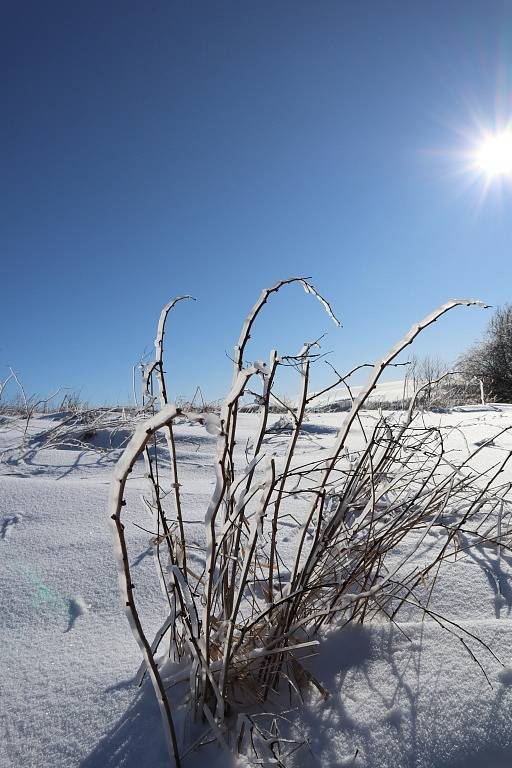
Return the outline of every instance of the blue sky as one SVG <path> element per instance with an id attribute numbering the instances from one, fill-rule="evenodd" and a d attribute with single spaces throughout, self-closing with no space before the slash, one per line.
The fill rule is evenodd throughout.
<path id="1" fill-rule="evenodd" d="M 262 288 L 292 274 L 309 275 L 332 302 L 344 326 L 337 331 L 316 302 L 297 287 L 288 288 L 269 307 L 248 355 L 260 359 L 275 345 L 282 353 L 294 353 L 303 341 L 329 331 L 324 347 L 341 370 L 378 357 L 416 320 L 450 296 L 477 295 L 495 306 L 512 300 L 511 181 L 495 182 L 484 195 L 485 180 L 467 171 L 467 157 L 482 131 L 512 117 L 512 3 L 489 0 L 335 2 L 317 1 L 167 2 L 54 2 L 4 3 L 1 28 L 3 118 L 0 124 L 2 269 L 0 366 L 15 366 L 29 392 L 45 393 L 62 384 L 97 402 L 127 401 L 131 388 L 131 366 L 151 345 L 160 308 L 172 296 L 189 292 L 198 301 L 180 305 L 170 325 L 168 369 L 172 394 L 192 393 L 198 384 L 209 398 L 221 395 L 230 384 L 229 354 L 244 316 Z M 416 351 L 452 359 L 480 335 L 489 316 L 478 310 L 459 310 L 423 338 Z M 318 382 L 328 377 L 319 367 Z"/>

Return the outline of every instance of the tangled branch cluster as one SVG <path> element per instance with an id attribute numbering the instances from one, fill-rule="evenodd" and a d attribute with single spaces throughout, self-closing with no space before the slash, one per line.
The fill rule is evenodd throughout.
<path id="1" fill-rule="evenodd" d="M 497 509 L 510 489 L 498 481 L 510 454 L 484 475 L 471 468 L 474 453 L 455 466 L 446 452 L 442 433 L 415 420 L 416 393 L 407 412 L 397 416 L 379 414 L 370 430 L 363 425 L 360 413 L 383 372 L 421 331 L 457 305 L 481 304 L 473 300 L 451 300 L 418 323 L 373 367 L 368 382 L 344 416 L 335 441 L 326 457 L 305 463 L 297 448 L 308 406 L 328 390 L 314 395 L 308 390 L 314 347 L 307 343 L 293 361 L 301 377 L 301 395 L 291 413 L 291 426 L 283 456 L 271 452 L 269 417 L 278 367 L 288 361 L 272 350 L 268 362 L 244 363 L 244 355 L 254 322 L 270 296 L 294 281 L 318 298 L 336 323 L 331 307 L 305 278 L 290 278 L 263 292 L 246 320 L 235 350 L 233 383 L 219 414 L 187 412 L 169 403 L 163 363 L 165 325 L 169 312 L 180 298 L 165 307 L 159 320 L 155 360 L 144 372 L 145 403 L 155 411 L 136 430 L 117 465 L 110 493 L 109 510 L 116 541 L 116 553 L 123 603 L 158 698 L 174 764 L 180 766 L 180 748 L 167 690 L 174 683 L 189 680 L 191 711 L 226 748 L 242 750 L 247 738 L 253 751 L 256 720 L 249 715 L 285 684 L 299 693 L 308 684 L 327 694 L 300 659 L 317 644 L 322 628 L 335 619 L 340 623 L 370 620 L 378 611 L 393 620 L 403 604 L 423 605 L 423 610 L 448 628 L 420 597 L 418 588 L 430 573 L 435 574 L 477 511 Z M 168 607 L 168 617 L 152 642 L 145 634 L 137 609 L 123 518 L 126 484 L 138 457 L 143 456 L 152 496 L 148 503 L 153 520 L 158 571 Z M 192 569 L 184 517 L 175 435 L 176 426 L 183 418 L 200 424 L 216 437 L 215 486 L 204 516 L 206 550 L 201 574 Z M 244 459 L 236 449 L 241 399 L 259 381 L 257 429 Z M 427 564 L 416 565 L 413 556 L 433 526 L 442 524 L 446 510 L 461 510 L 456 522 L 446 526 L 445 542 Z M 293 502 L 298 541 L 292 557 L 282 556 L 283 527 Z M 163 434 L 169 458 L 167 478 L 158 464 L 157 437 Z M 162 661 L 165 657 L 181 664 L 173 679 L 164 679 Z M 407 539 L 403 556 L 388 567 L 386 557 Z M 355 452 L 348 446 L 354 430 L 363 435 L 363 446 Z M 276 740 L 259 729 L 259 739 Z M 339 376 L 332 387 L 347 379 Z"/>

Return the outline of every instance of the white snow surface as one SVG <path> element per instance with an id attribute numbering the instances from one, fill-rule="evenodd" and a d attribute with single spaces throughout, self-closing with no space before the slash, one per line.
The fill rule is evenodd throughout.
<path id="1" fill-rule="evenodd" d="M 30 450 L 21 461 L 7 458 L 0 464 L 0 634 L 3 661 L 0 674 L 1 726 L 0 766 L 108 768 L 162 768 L 169 765 L 157 704 L 148 680 L 138 689 L 134 679 L 142 658 L 119 601 L 116 566 L 107 513 L 107 497 L 113 467 L 121 452 L 52 447 Z M 485 670 L 488 680 L 456 637 L 411 612 L 395 625 L 384 622 L 328 632 L 322 639 L 318 654 L 308 661 L 310 668 L 331 694 L 327 700 L 312 692 L 305 704 L 287 715 L 304 744 L 289 761 L 290 766 L 366 766 L 373 768 L 508 768 L 512 763 L 512 557 L 505 551 L 499 560 L 496 550 L 483 546 L 446 563 L 433 597 L 433 608 L 484 640 L 501 660 L 501 664 L 475 642 L 469 644 Z M 182 423 L 175 428 L 188 536 L 197 543 L 198 564 L 206 543 L 201 525 L 214 484 L 215 437 L 198 425 Z M 128 487 L 126 517 L 132 567 L 142 618 L 151 638 L 166 616 L 154 567 L 151 534 L 132 524 L 149 525 L 139 496 L 146 489 L 141 462 L 136 464 Z M 491 409 L 467 409 L 426 416 L 427 422 L 457 427 L 450 432 L 450 448 L 463 452 L 512 423 L 512 405 Z M 299 443 L 301 454 L 320 455 L 333 441 L 344 414 L 311 414 Z M 184 767 L 236 765 L 214 743 L 184 758 Z M 479 453 L 479 461 L 488 467 L 512 448 L 512 433 L 506 433 Z M 258 415 L 241 415 L 240 446 L 253 431 Z M 0 451 L 13 442 L 13 429 L 0 431 Z M 48 428 L 49 420 L 33 420 L 30 433 Z M 271 438 L 275 451 L 283 447 L 287 436 L 275 434 Z M 284 550 L 293 544 L 293 525 L 281 543 Z M 364 418 L 370 422 L 376 415 L 369 411 Z"/>
<path id="2" fill-rule="evenodd" d="M 414 388 L 412 380 L 399 379 L 388 381 L 379 381 L 369 395 L 368 401 L 374 404 L 380 404 L 385 407 L 387 403 L 392 404 L 396 404 L 406 400 L 414 395 Z M 349 401 L 351 396 L 355 399 L 367 385 L 362 384 L 360 385 L 351 385 L 350 390 L 343 386 L 336 387 L 323 394 L 319 394 L 315 399 L 313 404 L 315 408 L 325 408 L 333 405 L 339 402 L 345 402 Z"/>

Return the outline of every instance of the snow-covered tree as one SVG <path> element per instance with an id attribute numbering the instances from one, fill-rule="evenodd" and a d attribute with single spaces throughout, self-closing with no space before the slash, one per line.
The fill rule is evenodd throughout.
<path id="1" fill-rule="evenodd" d="M 499 402 L 512 402 L 512 303 L 497 308 L 490 320 L 483 340 L 473 346 L 464 354 L 459 362 L 459 367 L 467 374 L 483 380 L 487 398 Z"/>

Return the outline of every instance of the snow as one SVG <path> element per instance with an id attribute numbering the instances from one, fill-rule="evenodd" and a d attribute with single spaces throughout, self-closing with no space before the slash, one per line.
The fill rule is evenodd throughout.
<path id="1" fill-rule="evenodd" d="M 22 460 L 12 451 L 26 425 L 12 422 L 0 430 L 0 580 L 1 700 L 2 704 L 0 766 L 108 768 L 162 768 L 169 764 L 159 709 L 149 679 L 137 688 L 136 676 L 142 658 L 120 603 L 107 500 L 114 465 L 128 436 L 119 426 L 85 446 L 64 442 L 45 449 L 43 439 L 33 442 Z M 485 671 L 476 664 L 456 633 L 452 635 L 431 619 L 424 620 L 411 605 L 396 626 L 384 620 L 368 625 L 329 631 L 317 647 L 302 649 L 309 668 L 329 694 L 326 700 L 313 687 L 303 706 L 292 703 L 290 736 L 302 744 L 288 762 L 289 766 L 367 766 L 371 768 L 476 768 L 504 768 L 512 763 L 512 556 L 507 550 L 481 546 L 449 560 L 442 571 L 429 607 L 487 643 L 501 663 L 467 633 L 463 638 Z M 181 421 L 174 426 L 188 539 L 198 547 L 191 554 L 192 567 L 204 562 L 206 543 L 203 520 L 215 485 L 216 438 L 199 424 Z M 123 512 L 140 614 L 151 640 L 167 617 L 153 561 L 151 520 L 139 498 L 146 491 L 143 463 L 137 460 L 127 485 L 127 506 Z M 477 406 L 424 416 L 427 424 L 442 425 L 449 433 L 449 447 L 463 458 L 477 444 L 482 445 L 476 460 L 482 468 L 501 460 L 512 445 L 512 406 Z M 343 413 L 311 414 L 299 441 L 299 453 L 313 459 L 326 454 L 334 443 Z M 229 757 L 214 743 L 185 757 L 184 766 L 229 766 Z M 35 418 L 29 425 L 28 440 L 62 422 L 63 414 L 55 419 Z M 240 415 L 240 451 L 258 423 L 258 415 Z M 443 536 L 434 526 L 418 547 L 415 558 L 424 558 Z M 270 438 L 271 451 L 282 454 L 289 435 L 275 431 Z M 294 524 L 291 518 L 282 549 L 294 547 Z M 189 723 L 177 713 L 179 737 L 189 737 Z M 217 418 L 207 417 L 209 432 L 217 433 Z M 393 564 L 397 567 L 407 553 L 399 548 Z M 375 412 L 364 415 L 366 425 L 374 424 Z M 508 510 L 504 510 L 503 531 L 509 528 Z M 179 688 L 171 689 L 171 701 L 178 702 Z M 502 480 L 512 480 L 512 471 L 506 468 Z M 122 442 L 109 438 L 122 434 Z"/>
<path id="2" fill-rule="evenodd" d="M 413 382 L 401 379 L 382 382 L 379 382 L 370 394 L 368 400 L 381 403 L 396 403 L 406 400 L 414 394 L 414 389 Z M 316 407 L 321 407 L 349 399 L 349 393 L 346 387 L 336 387 L 314 401 Z M 355 399 L 365 388 L 364 385 L 350 386 L 352 395 Z"/>

